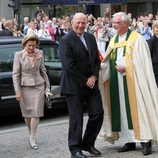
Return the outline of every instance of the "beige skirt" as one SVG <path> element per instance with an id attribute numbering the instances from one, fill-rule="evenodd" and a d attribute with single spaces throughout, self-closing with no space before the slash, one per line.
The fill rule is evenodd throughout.
<path id="1" fill-rule="evenodd" d="M 22 86 L 21 89 L 22 94 L 22 98 L 20 102 L 20 106 L 23 118 L 24 117 L 42 117 L 44 114 L 44 92 L 45 88 L 44 83 L 36 86 Z"/>

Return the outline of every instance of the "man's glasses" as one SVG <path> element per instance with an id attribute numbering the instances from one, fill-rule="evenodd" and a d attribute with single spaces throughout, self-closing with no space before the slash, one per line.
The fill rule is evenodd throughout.
<path id="1" fill-rule="evenodd" d="M 112 22 L 112 24 L 118 24 L 118 25 L 124 22 L 125 21 L 121 21 L 119 22 Z"/>

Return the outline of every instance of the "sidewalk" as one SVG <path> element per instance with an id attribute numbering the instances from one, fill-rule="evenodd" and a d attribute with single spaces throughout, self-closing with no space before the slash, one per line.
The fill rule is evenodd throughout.
<path id="1" fill-rule="evenodd" d="M 0 131 L 0 158 L 69 158 L 71 157 L 68 149 L 67 142 L 68 124 L 68 120 L 64 120 L 64 121 L 51 122 L 47 123 L 41 123 L 38 130 L 37 141 L 39 148 L 38 150 L 34 150 L 30 148 L 28 141 L 28 137 L 27 128 L 25 127 L 19 127 L 17 128 L 4 130 Z M 137 150 L 135 151 L 123 153 L 118 153 L 117 150 L 122 145 L 120 141 L 114 145 L 111 145 L 107 143 L 102 140 L 97 139 L 96 143 L 96 147 L 102 152 L 102 156 L 99 158 L 138 158 L 143 157 L 141 151 L 141 147 L 138 143 L 137 147 Z M 148 156 L 145 156 L 145 158 L 158 158 L 158 146 L 156 145 L 154 146 L 153 147 L 153 154 Z M 91 156 L 87 154 L 89 153 L 84 153 L 89 157 Z M 85 119 L 85 123 L 87 119 L 87 117 L 86 116 Z"/>

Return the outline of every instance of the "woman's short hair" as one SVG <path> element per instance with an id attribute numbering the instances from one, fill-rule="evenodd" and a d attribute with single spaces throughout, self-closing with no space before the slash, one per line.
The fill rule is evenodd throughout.
<path id="1" fill-rule="evenodd" d="M 22 39 L 22 45 L 25 46 L 28 41 L 36 41 L 36 44 L 39 45 L 39 40 L 38 36 L 33 33 L 31 33 L 27 35 Z"/>

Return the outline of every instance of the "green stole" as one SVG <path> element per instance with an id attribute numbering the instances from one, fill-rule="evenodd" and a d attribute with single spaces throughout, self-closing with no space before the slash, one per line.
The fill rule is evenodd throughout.
<path id="1" fill-rule="evenodd" d="M 112 126 L 112 130 L 113 132 L 117 132 L 121 131 L 121 127 L 120 110 L 120 104 L 119 93 L 118 82 L 118 78 L 117 71 L 115 65 L 116 67 L 117 52 L 117 48 L 113 50 L 110 55 L 110 98 L 111 104 Z M 124 92 L 126 108 L 127 115 L 128 127 L 129 129 L 133 129 L 132 121 L 131 116 L 129 101 L 128 94 L 126 78 L 126 76 L 123 76 Z M 126 41 L 127 41 L 129 36 L 131 32 L 129 28 L 126 37 Z M 115 39 L 115 43 L 118 43 L 119 38 L 118 34 Z M 124 56 L 126 51 L 126 47 L 124 47 L 124 52 L 123 56 Z"/>

